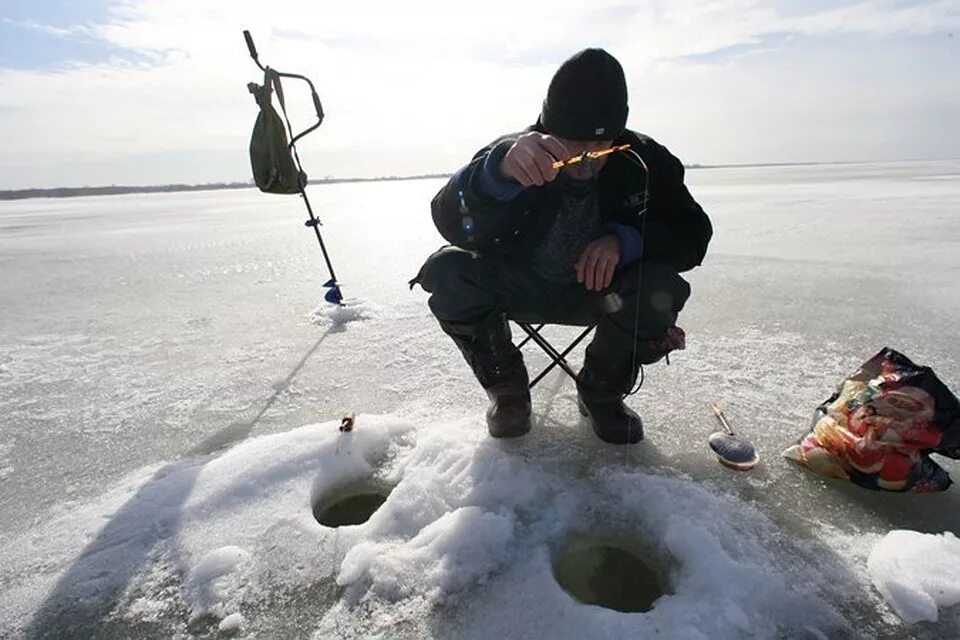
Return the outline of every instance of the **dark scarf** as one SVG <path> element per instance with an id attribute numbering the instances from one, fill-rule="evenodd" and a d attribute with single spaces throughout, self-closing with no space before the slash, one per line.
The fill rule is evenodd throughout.
<path id="1" fill-rule="evenodd" d="M 595 238 L 600 225 L 599 199 L 596 179 L 575 180 L 562 171 L 550 187 L 559 190 L 559 204 L 556 216 L 550 229 L 535 250 L 532 259 L 532 265 L 535 271 L 546 280 L 556 282 L 573 282 L 576 278 L 574 265 L 586 246 Z"/>

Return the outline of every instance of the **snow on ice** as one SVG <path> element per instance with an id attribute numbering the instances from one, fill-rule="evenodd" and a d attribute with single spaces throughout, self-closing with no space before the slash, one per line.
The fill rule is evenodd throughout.
<path id="1" fill-rule="evenodd" d="M 959 491 L 923 496 L 880 495 L 806 474 L 775 455 L 807 430 L 811 412 L 852 369 L 886 343 L 934 369 L 953 390 L 960 379 L 960 361 L 949 347 L 960 311 L 958 228 L 960 162 L 701 170 L 688 172 L 691 187 L 711 215 L 718 230 L 705 266 L 688 274 L 694 293 L 681 318 L 689 344 L 669 365 L 649 367 L 643 389 L 628 401 L 643 415 L 648 438 L 638 447 L 618 448 L 599 443 L 577 414 L 574 388 L 563 375 L 550 375 L 534 391 L 535 428 L 520 441 L 492 441 L 483 422 L 485 399 L 456 350 L 431 318 L 423 293 L 406 284 L 440 242 L 426 208 L 440 181 L 325 185 L 311 193 L 348 305 L 318 307 L 326 277 L 318 248 L 300 224 L 297 202 L 249 190 L 0 203 L 0 513 L 0 637 L 277 637 L 638 638 L 942 638 L 960 634 L 957 594 L 937 576 L 956 573 Z M 670 589 L 645 613 L 625 613 L 579 603 L 558 584 L 551 564 L 569 540 L 620 541 L 666 573 Z M 720 401 L 733 426 L 757 446 L 765 461 L 745 475 L 720 467 L 705 442 L 716 426 L 708 406 Z M 357 486 L 390 491 L 383 505 L 363 524 L 330 529 L 316 522 L 313 506 Z M 355 430 L 341 434 L 338 420 L 348 409 L 358 412 Z M 529 351 L 531 369 L 546 364 L 543 355 Z M 958 479 L 958 464 L 939 460 Z"/>
<path id="2" fill-rule="evenodd" d="M 366 612 L 361 629 L 386 632 L 400 619 L 419 624 L 436 604 L 465 605 L 470 620 L 478 606 L 497 613 L 496 620 L 476 617 L 463 633 L 480 637 L 496 629 L 497 638 L 546 634 L 561 637 L 590 637 L 605 631 L 637 636 L 669 631 L 674 638 L 769 636 L 785 629 L 842 628 L 845 623 L 817 585 L 820 568 L 799 566 L 770 542 L 779 535 L 774 525 L 747 505 L 711 493 L 684 479 L 659 477 L 615 464 L 614 469 L 600 467 L 578 479 L 556 474 L 570 460 L 540 458 L 535 448 L 489 441 L 475 419 L 422 430 L 396 416 L 360 415 L 354 431 L 340 435 L 335 421 L 245 441 L 218 457 L 131 481 L 124 504 L 108 497 L 79 518 L 71 513 L 46 523 L 28 538 L 42 539 L 74 526 L 72 533 L 94 541 L 96 560 L 88 552 L 71 570 L 71 584 L 63 585 L 61 596 L 88 597 L 125 586 L 119 583 L 155 556 L 173 559 L 172 574 L 186 576 L 183 596 L 193 619 L 206 615 L 233 629 L 240 614 L 247 628 L 255 628 L 262 599 L 281 582 L 288 589 L 326 579 L 346 588 L 343 604 L 325 603 L 331 610 L 318 621 L 317 638 L 359 629 L 348 606 Z M 662 597 L 651 612 L 641 617 L 580 605 L 555 584 L 549 557 L 568 536 L 586 531 L 641 537 L 672 566 L 672 594 Z M 337 487 L 375 476 L 394 487 L 385 503 L 366 524 L 332 530 L 313 521 L 310 504 Z M 176 512 L 179 523 L 166 539 L 158 530 L 158 515 Z M 97 529 L 104 516 L 123 512 L 124 527 Z M 31 558 L 22 556 L 17 559 L 26 568 Z"/>

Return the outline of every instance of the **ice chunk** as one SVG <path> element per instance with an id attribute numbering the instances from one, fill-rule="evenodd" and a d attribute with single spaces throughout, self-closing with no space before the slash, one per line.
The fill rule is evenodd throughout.
<path id="1" fill-rule="evenodd" d="M 189 579 L 190 591 L 192 595 L 191 609 L 195 615 L 201 615 L 210 611 L 225 599 L 233 586 L 233 574 L 251 555 L 245 550 L 236 546 L 229 545 L 213 550 L 205 555 L 190 573 Z"/>
<path id="2" fill-rule="evenodd" d="M 426 527 L 417 535 L 405 543 L 364 543 L 350 550 L 343 562 L 338 583 L 349 584 L 366 572 L 372 581 L 373 590 L 386 598 L 395 599 L 407 596 L 414 590 L 424 593 L 429 600 L 439 601 L 475 582 L 481 582 L 493 572 L 500 568 L 513 551 L 514 517 L 506 512 L 493 513 L 476 506 L 468 506 L 448 513 Z"/>
<path id="3" fill-rule="evenodd" d="M 960 603 L 960 581 L 956 580 L 960 572 L 960 540 L 953 533 L 929 534 L 906 530 L 896 530 L 889 533 L 875 546 L 868 559 L 867 567 L 874 584 L 887 601 L 905 622 L 938 621 L 938 608 Z"/>
<path id="4" fill-rule="evenodd" d="M 12 443 L 0 443 L 0 480 L 4 479 L 13 473 L 14 469 L 8 458 L 13 450 L 13 446 Z"/>
<path id="5" fill-rule="evenodd" d="M 244 621 L 243 616 L 239 613 L 234 613 L 227 616 L 221 620 L 218 626 L 218 630 L 223 633 L 235 633 L 240 631 Z"/>

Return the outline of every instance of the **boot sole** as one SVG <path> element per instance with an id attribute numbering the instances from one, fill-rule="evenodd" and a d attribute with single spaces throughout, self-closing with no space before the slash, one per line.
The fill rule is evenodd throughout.
<path id="1" fill-rule="evenodd" d="M 532 425 L 528 417 L 527 422 L 508 428 L 495 428 L 488 423 L 488 432 L 491 437 L 500 439 L 521 437 L 530 432 Z"/>
<path id="2" fill-rule="evenodd" d="M 489 435 L 495 438 L 513 438 L 520 437 L 529 433 L 532 427 L 531 414 L 529 408 L 524 415 L 514 415 L 512 420 L 506 421 L 500 424 L 493 423 L 488 412 L 486 419 Z"/>
<path id="3" fill-rule="evenodd" d="M 596 421 L 590 416 L 589 412 L 581 400 L 578 398 L 578 409 L 581 415 L 588 419 L 595 434 L 603 441 L 612 444 L 635 444 L 644 438 L 642 426 L 635 431 L 631 430 L 626 432 L 618 432 L 614 434 L 603 432 L 597 428 Z"/>

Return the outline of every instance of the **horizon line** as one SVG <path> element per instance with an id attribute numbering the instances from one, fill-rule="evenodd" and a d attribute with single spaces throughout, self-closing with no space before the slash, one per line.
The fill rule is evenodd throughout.
<path id="1" fill-rule="evenodd" d="M 194 183 L 178 183 L 126 185 L 112 184 L 108 185 L 73 187 L 68 186 L 48 187 L 35 187 L 15 189 L 0 189 L 0 200 L 13 200 L 18 199 L 71 197 L 101 195 L 121 195 L 141 193 L 199 191 L 256 188 L 256 184 L 251 178 L 245 181 Z M 698 163 L 684 164 L 684 169 L 717 169 L 839 165 L 870 164 L 898 164 L 928 162 L 946 162 L 960 160 L 960 158 L 937 158 L 936 159 L 882 160 L 816 161 L 762 162 L 719 164 L 708 164 Z M 370 177 L 329 177 L 309 179 L 306 185 L 365 182 L 418 180 L 443 178 L 452 176 L 454 172 L 402 175 L 393 175 Z"/>

